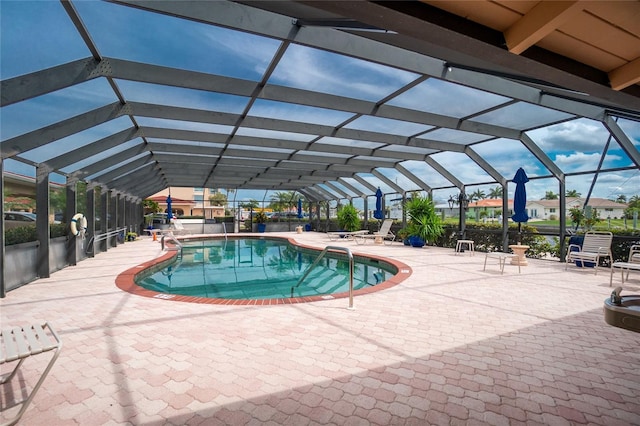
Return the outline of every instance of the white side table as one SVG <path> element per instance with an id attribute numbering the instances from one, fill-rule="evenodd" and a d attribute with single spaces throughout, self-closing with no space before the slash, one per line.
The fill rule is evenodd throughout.
<path id="1" fill-rule="evenodd" d="M 473 240 L 458 240 L 456 244 L 455 252 L 456 256 L 458 253 L 462 253 L 465 248 L 469 250 L 471 256 L 474 256 L 475 249 Z"/>

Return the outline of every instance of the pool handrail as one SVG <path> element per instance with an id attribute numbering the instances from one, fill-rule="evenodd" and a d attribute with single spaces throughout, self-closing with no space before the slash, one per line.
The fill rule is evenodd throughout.
<path id="1" fill-rule="evenodd" d="M 180 254 L 182 255 L 183 246 L 178 240 L 172 233 L 165 233 L 161 238 L 161 250 L 164 251 L 165 247 L 165 238 L 167 238 L 172 241 L 173 241 L 175 245 L 179 248 Z"/>
<path id="2" fill-rule="evenodd" d="M 293 293 L 295 288 L 296 288 L 303 282 L 313 269 L 316 266 L 329 250 L 342 251 L 346 253 L 348 257 L 349 261 L 349 309 L 353 309 L 353 285 L 354 263 L 353 255 L 349 248 L 338 246 L 326 246 L 309 267 L 298 281 L 296 285 L 291 287 L 291 297 L 294 297 Z"/>

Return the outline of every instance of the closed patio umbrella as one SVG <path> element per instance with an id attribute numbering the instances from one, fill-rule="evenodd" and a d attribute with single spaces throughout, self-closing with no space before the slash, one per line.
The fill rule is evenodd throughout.
<path id="1" fill-rule="evenodd" d="M 167 208 L 167 219 L 172 219 L 172 200 L 170 195 L 168 195 L 166 200 Z"/>
<path id="2" fill-rule="evenodd" d="M 384 213 L 382 209 L 382 197 L 383 195 L 381 190 L 378 186 L 378 188 L 375 195 L 376 195 L 376 208 L 373 215 L 374 217 L 375 218 L 380 220 L 384 218 Z"/>
<path id="3" fill-rule="evenodd" d="M 302 218 L 303 217 L 302 204 L 302 199 L 298 199 L 297 206 L 297 216 L 298 218 Z"/>
<path id="4" fill-rule="evenodd" d="M 514 215 L 511 217 L 514 222 L 518 222 L 518 238 L 520 241 L 521 229 L 521 223 L 527 222 L 529 218 L 526 211 L 526 189 L 525 185 L 529 180 L 525 172 L 522 168 L 519 168 L 514 177 L 513 182 L 516 183 L 516 188 L 514 196 Z M 517 244 L 521 244 L 519 240 Z"/>

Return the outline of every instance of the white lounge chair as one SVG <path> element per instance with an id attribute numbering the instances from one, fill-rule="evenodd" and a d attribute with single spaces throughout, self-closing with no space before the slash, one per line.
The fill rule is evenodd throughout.
<path id="1" fill-rule="evenodd" d="M 356 243 L 360 244 L 364 244 L 370 239 L 380 243 L 384 241 L 385 243 L 392 244 L 395 239 L 395 235 L 390 230 L 393 223 L 393 219 L 385 219 L 381 226 L 379 231 L 373 233 L 367 234 L 362 234 L 354 236 Z"/>
<path id="2" fill-rule="evenodd" d="M 357 231 L 341 231 L 327 232 L 327 235 L 331 241 L 335 241 L 339 239 L 346 239 L 351 240 L 355 237 L 359 235 L 367 234 L 369 231 L 365 230 L 361 230 Z"/>
<path id="3" fill-rule="evenodd" d="M 175 218 L 171 218 L 170 223 L 169 230 L 173 233 L 179 235 L 187 234 L 188 232 L 184 227 L 182 223 L 179 219 Z"/>
<path id="4" fill-rule="evenodd" d="M 597 274 L 600 259 L 607 256 L 612 261 L 612 255 L 611 248 L 613 237 L 612 232 L 590 231 L 585 233 L 584 239 L 582 247 L 573 243 L 569 245 L 566 261 L 565 270 L 570 262 L 577 261 L 594 263 L 595 274 Z M 571 251 L 573 248 L 577 248 L 577 251 Z"/>
<path id="5" fill-rule="evenodd" d="M 0 333 L 0 365 L 5 363 L 18 361 L 16 367 L 9 373 L 0 377 L 0 384 L 4 385 L 12 379 L 25 360 L 29 357 L 53 350 L 55 350 L 53 355 L 36 384 L 29 395 L 23 400 L 17 402 L 11 406 L 21 405 L 20 409 L 14 417 L 1 425 L 4 426 L 14 425 L 19 421 L 48 374 L 56 360 L 62 347 L 62 343 L 55 331 L 51 327 L 48 322 L 43 325 L 37 324 L 21 327 L 11 327 L 3 329 Z M 44 330 L 48 328 L 51 336 Z M 10 391 L 5 394 L 5 397 L 9 395 Z"/>

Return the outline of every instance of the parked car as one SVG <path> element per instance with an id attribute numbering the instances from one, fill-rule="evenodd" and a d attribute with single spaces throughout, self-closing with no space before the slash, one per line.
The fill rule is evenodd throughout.
<path id="1" fill-rule="evenodd" d="M 36 218 L 36 214 L 28 212 L 15 212 L 11 211 L 9 212 L 5 212 L 4 217 L 5 229 L 11 229 L 19 227 L 31 225 L 35 225 Z"/>
<path id="2" fill-rule="evenodd" d="M 10 229 L 24 226 L 35 225 L 36 219 L 36 213 L 26 212 L 9 211 L 4 213 L 5 229 Z M 61 222 L 55 219 L 52 223 L 57 224 Z"/>

